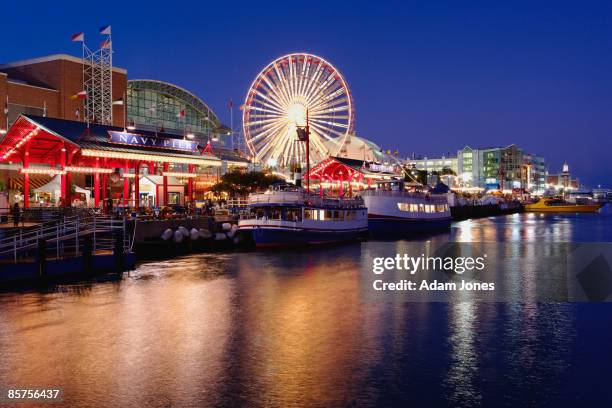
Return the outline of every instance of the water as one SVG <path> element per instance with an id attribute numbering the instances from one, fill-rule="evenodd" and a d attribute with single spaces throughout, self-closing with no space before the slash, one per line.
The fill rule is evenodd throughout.
<path id="1" fill-rule="evenodd" d="M 120 280 L 59 286 L 42 291 L 0 293 L 0 386 L 63 387 L 65 405 L 75 407 L 107 406 L 269 406 L 288 407 L 404 405 L 409 402 L 425 406 L 524 405 L 556 406 L 612 403 L 612 350 L 612 303 L 404 303 L 366 302 L 362 299 L 358 261 L 362 247 L 358 244 L 314 250 L 193 255 L 168 261 L 144 263 Z M 553 241 L 612 241 L 612 212 L 599 215 L 542 216 L 526 214 L 457 223 L 449 233 L 430 237 L 436 241 L 548 240 Z"/>

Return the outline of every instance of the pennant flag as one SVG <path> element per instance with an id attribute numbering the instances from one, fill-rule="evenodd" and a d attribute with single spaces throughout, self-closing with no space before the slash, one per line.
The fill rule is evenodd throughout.
<path id="1" fill-rule="evenodd" d="M 76 42 L 84 42 L 84 33 L 82 32 L 78 33 L 76 33 L 71 36 L 71 41 Z"/>
<path id="2" fill-rule="evenodd" d="M 81 91 L 76 94 L 69 97 L 69 99 L 73 100 L 80 99 L 85 99 L 87 98 L 87 94 L 86 91 Z"/>
<path id="3" fill-rule="evenodd" d="M 112 102 L 112 105 L 124 105 L 124 101 L 123 98 L 121 98 Z"/>
<path id="4" fill-rule="evenodd" d="M 183 108 L 176 116 L 179 118 L 184 118 L 185 116 L 185 111 Z"/>
<path id="5" fill-rule="evenodd" d="M 110 25 L 106 26 L 100 27 L 99 33 L 102 35 L 111 35 L 111 26 Z"/>
<path id="6" fill-rule="evenodd" d="M 104 49 L 109 48 L 111 48 L 111 40 L 108 40 L 108 39 L 100 43 L 100 48 Z"/>

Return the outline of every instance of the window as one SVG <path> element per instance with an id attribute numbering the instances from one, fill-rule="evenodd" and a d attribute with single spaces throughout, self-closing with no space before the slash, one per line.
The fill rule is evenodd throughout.
<path id="1" fill-rule="evenodd" d="M 397 203 L 398 209 L 401 211 L 411 211 L 410 208 L 410 204 L 404 203 Z"/>
<path id="2" fill-rule="evenodd" d="M 171 205 L 179 205 L 180 203 L 180 193 L 176 192 L 169 192 L 168 195 L 168 203 Z"/>

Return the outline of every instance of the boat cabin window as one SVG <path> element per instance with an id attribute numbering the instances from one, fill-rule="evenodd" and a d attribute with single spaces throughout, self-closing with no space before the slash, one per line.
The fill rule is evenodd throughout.
<path id="1" fill-rule="evenodd" d="M 420 212 L 429 213 L 444 212 L 449 211 L 448 204 L 424 204 L 402 203 L 397 203 L 398 208 L 400 211 L 413 212 Z"/>

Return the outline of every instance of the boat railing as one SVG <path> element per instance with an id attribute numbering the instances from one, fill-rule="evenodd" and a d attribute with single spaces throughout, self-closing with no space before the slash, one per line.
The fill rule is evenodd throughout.
<path id="1" fill-rule="evenodd" d="M 402 197 L 418 199 L 423 199 L 431 201 L 435 203 L 443 203 L 447 202 L 447 198 L 445 194 L 431 194 L 416 192 L 385 190 L 368 189 L 360 192 L 363 196 L 375 196 L 398 197 Z"/>

